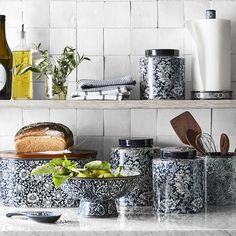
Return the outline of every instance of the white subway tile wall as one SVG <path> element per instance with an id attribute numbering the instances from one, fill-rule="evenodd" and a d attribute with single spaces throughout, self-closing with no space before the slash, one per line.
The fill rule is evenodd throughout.
<path id="1" fill-rule="evenodd" d="M 216 143 L 218 146 L 220 134 L 223 132 L 227 133 L 231 138 L 231 146 L 230 150 L 233 151 L 236 147 L 236 109 L 134 109 L 110 110 L 105 110 L 99 109 L 95 110 L 77 109 L 57 109 L 53 108 L 47 109 L 42 109 L 38 108 L 32 109 L 16 109 L 10 108 L 5 110 L 0 109 L 0 150 L 5 150 L 13 147 L 14 143 L 14 135 L 22 126 L 30 123 L 44 121 L 60 122 L 70 127 L 74 135 L 75 144 L 79 145 L 81 149 L 93 149 L 98 151 L 98 159 L 109 160 L 109 154 L 112 146 L 117 146 L 119 138 L 130 136 L 137 137 L 150 137 L 154 139 L 154 143 L 160 147 L 176 145 L 182 145 L 170 124 L 170 120 L 183 112 L 189 110 L 200 125 L 203 131 L 212 134 L 215 138 Z"/>
<path id="2" fill-rule="evenodd" d="M 120 0 L 0 0 L 0 14 L 5 14 L 7 17 L 7 36 L 10 47 L 13 48 L 16 44 L 16 31 L 19 30 L 22 20 L 22 10 L 27 31 L 28 44 L 32 47 L 32 44 L 41 42 L 43 48 L 49 49 L 50 53 L 55 54 L 61 53 L 62 48 L 67 45 L 76 46 L 79 52 L 91 57 L 92 61 L 80 66 L 69 82 L 70 92 L 73 88 L 75 79 L 109 79 L 130 73 L 139 84 L 138 60 L 144 53 L 145 49 L 152 48 L 178 48 L 186 59 L 186 98 L 190 99 L 191 81 L 191 58 L 192 48 L 190 36 L 185 28 L 187 21 L 194 19 L 204 18 L 206 9 L 212 8 L 217 10 L 217 16 L 231 20 L 232 24 L 232 89 L 236 89 L 235 67 L 236 45 L 236 0 Z M 137 85 L 130 99 L 139 99 L 139 86 Z M 37 97 L 43 97 L 40 93 L 42 85 L 36 84 L 39 88 L 37 92 Z"/>
<path id="3" fill-rule="evenodd" d="M 204 10 L 211 7 L 217 9 L 217 16 L 232 20 L 232 87 L 236 94 L 236 0 L 226 1 L 214 0 L 100 0 L 0 0 L 0 14 L 7 15 L 7 36 L 10 47 L 16 46 L 16 31 L 20 29 L 22 9 L 27 32 L 28 45 L 41 42 L 43 48 L 47 49 L 54 55 L 60 54 L 63 47 L 67 45 L 76 46 L 80 53 L 84 53 L 91 58 L 91 61 L 83 62 L 76 71 L 69 78 L 69 93 L 76 89 L 76 79 L 109 79 L 130 73 L 137 82 L 131 98 L 139 99 L 139 75 L 138 62 L 145 49 L 158 47 L 179 48 L 186 61 L 186 98 L 190 98 L 191 82 L 191 40 L 185 28 L 186 21 L 193 19 L 204 18 Z M 14 135 L 22 126 L 32 122 L 43 121 L 54 121 L 63 123 L 71 128 L 75 137 L 75 141 L 82 148 L 97 149 L 99 158 L 108 160 L 111 146 L 117 146 L 119 137 L 130 136 L 153 137 L 155 142 L 160 146 L 181 144 L 170 125 L 169 120 L 185 110 L 150 109 L 146 110 L 133 109 L 127 110 L 96 110 L 62 109 L 36 109 L 0 109 L 0 150 L 13 148 Z M 211 132 L 218 141 L 221 132 L 227 132 L 232 139 L 232 151 L 236 146 L 236 113 L 234 109 L 194 109 L 190 110 L 205 132 Z M 34 99 L 42 99 L 44 95 L 44 86 L 43 81 L 35 81 L 34 86 Z"/>

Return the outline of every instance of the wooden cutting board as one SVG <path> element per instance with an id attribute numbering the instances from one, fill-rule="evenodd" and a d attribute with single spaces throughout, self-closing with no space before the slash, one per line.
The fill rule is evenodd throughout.
<path id="1" fill-rule="evenodd" d="M 96 151 L 88 150 L 77 150 L 73 152 L 69 153 L 52 154 L 44 153 L 17 153 L 13 150 L 9 151 L 0 151 L 0 159 L 44 159 L 63 158 L 64 158 L 65 155 L 68 159 L 80 159 L 92 157 L 95 158 L 97 154 L 97 152 Z"/>

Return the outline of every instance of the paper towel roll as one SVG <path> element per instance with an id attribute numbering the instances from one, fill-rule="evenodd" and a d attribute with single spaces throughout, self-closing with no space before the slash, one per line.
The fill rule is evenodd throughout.
<path id="1" fill-rule="evenodd" d="M 219 19 L 204 19 L 188 22 L 187 26 L 193 39 L 193 58 L 192 68 L 193 76 L 193 91 L 231 91 L 231 43 L 230 34 L 231 28 L 229 20 Z"/>

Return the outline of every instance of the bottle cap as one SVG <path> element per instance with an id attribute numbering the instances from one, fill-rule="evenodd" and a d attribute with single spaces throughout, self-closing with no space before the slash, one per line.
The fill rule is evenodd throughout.
<path id="1" fill-rule="evenodd" d="M 206 19 L 216 19 L 216 11 L 212 9 L 208 9 L 210 10 L 206 10 Z"/>
<path id="2" fill-rule="evenodd" d="M 175 49 L 147 49 L 149 50 L 145 50 L 145 56 L 148 57 L 164 56 L 179 56 L 179 50 Z"/>
<path id="3" fill-rule="evenodd" d="M 152 147 L 153 145 L 153 139 L 151 138 L 121 138 L 123 139 L 119 139 L 119 146 L 122 147 Z"/>
<path id="4" fill-rule="evenodd" d="M 0 22 L 5 22 L 6 16 L 4 15 L 0 15 Z"/>
<path id="5" fill-rule="evenodd" d="M 163 159 L 194 159 L 196 156 L 196 150 L 194 148 L 186 146 L 179 146 L 177 147 L 170 147 L 162 148 L 160 151 L 160 158 Z"/>

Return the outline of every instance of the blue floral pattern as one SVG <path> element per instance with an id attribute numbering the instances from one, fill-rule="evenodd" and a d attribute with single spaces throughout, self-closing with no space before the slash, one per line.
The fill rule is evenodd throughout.
<path id="1" fill-rule="evenodd" d="M 155 159 L 153 163 L 153 173 L 154 195 L 154 209 L 155 213 L 193 213 L 198 212 L 204 207 L 205 195 L 205 190 L 204 159 L 200 158 L 195 159 L 185 159 L 167 160 Z"/>
<path id="2" fill-rule="evenodd" d="M 118 178 L 98 179 L 89 179 L 75 178 L 67 180 L 65 184 L 63 184 L 61 188 L 72 198 L 76 200 L 81 199 L 78 212 L 79 216 L 94 217 L 92 216 L 101 217 L 109 217 L 118 215 L 116 206 L 115 199 L 119 198 L 125 195 L 135 187 L 139 179 L 139 175 L 136 173 L 132 176 L 122 177 Z"/>
<path id="3" fill-rule="evenodd" d="M 236 156 L 230 157 L 223 157 L 219 156 L 211 157 L 205 157 L 206 167 L 206 171 L 207 175 L 206 177 L 207 201 L 209 205 L 214 205 L 219 206 L 236 204 Z"/>
<path id="4" fill-rule="evenodd" d="M 118 147 L 116 148 L 112 148 L 111 156 L 110 158 L 112 166 L 114 169 L 121 165 L 123 166 L 126 171 L 135 171 L 140 173 L 140 178 L 139 182 L 132 192 L 119 200 L 121 206 L 153 206 L 153 190 L 152 181 L 153 183 L 152 176 L 152 161 L 155 156 L 159 155 L 159 149 L 157 148 L 146 147 L 138 148 L 126 148 Z"/>
<path id="5" fill-rule="evenodd" d="M 172 57 L 142 57 L 139 62 L 140 70 L 140 95 L 141 99 L 184 99 L 185 92 L 184 73 L 184 58 Z"/>
<path id="6" fill-rule="evenodd" d="M 63 190 L 55 188 L 52 181 L 51 176 L 44 175 L 30 176 L 31 171 L 38 166 L 45 164 L 50 160 L 45 160 L 17 159 L 1 159 L 0 162 L 0 203 L 5 206 L 16 207 L 78 207 L 79 202 L 69 197 Z M 87 159 L 74 159 L 78 164 L 82 166 L 89 161 L 93 160 L 95 158 L 89 158 Z"/>

